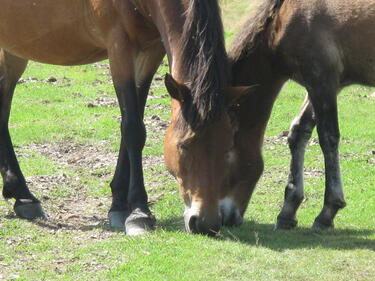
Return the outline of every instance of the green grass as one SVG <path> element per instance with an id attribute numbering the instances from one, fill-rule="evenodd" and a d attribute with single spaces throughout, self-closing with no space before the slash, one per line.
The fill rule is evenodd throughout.
<path id="1" fill-rule="evenodd" d="M 109 231 L 106 216 L 110 203 L 109 183 L 114 170 L 114 164 L 99 167 L 62 161 L 66 156 L 60 148 L 78 147 L 77 153 L 86 149 L 90 145 L 99 150 L 89 150 L 82 158 L 115 156 L 119 145 L 119 111 L 117 107 L 89 107 L 98 97 L 115 98 L 106 69 L 92 66 L 60 67 L 31 63 L 23 77 L 33 77 L 43 80 L 51 76 L 57 77 L 58 83 L 37 82 L 20 84 L 15 95 L 10 125 L 11 133 L 23 172 L 30 181 L 36 180 L 32 188 L 52 217 L 50 221 L 33 223 L 15 218 L 11 209 L 13 202 L 0 201 L 0 279 L 33 280 L 313 280 L 375 280 L 375 177 L 374 146 L 375 142 L 373 89 L 356 86 L 346 89 L 339 97 L 339 114 L 342 138 L 340 149 L 342 172 L 348 206 L 337 215 L 335 232 L 314 232 L 309 229 L 322 204 L 324 190 L 323 159 L 319 146 L 314 142 L 308 147 L 306 157 L 306 170 L 319 171 L 306 178 L 306 200 L 298 213 L 299 227 L 291 231 L 272 231 L 273 224 L 280 209 L 289 166 L 289 153 L 285 140 L 264 146 L 265 172 L 259 183 L 246 213 L 244 226 L 234 229 L 223 229 L 218 238 L 189 235 L 183 231 L 182 213 L 183 205 L 177 194 L 178 186 L 166 172 L 161 160 L 163 132 L 150 126 L 144 155 L 158 160 L 145 168 L 145 181 L 150 196 L 163 196 L 151 207 L 158 220 L 158 229 L 153 233 L 144 237 L 130 238 L 119 232 Z M 306 91 L 294 83 L 288 83 L 278 98 L 266 133 L 266 137 L 275 137 L 287 130 L 292 119 L 298 112 Z M 146 112 L 146 124 L 155 115 L 161 118 L 161 122 L 168 122 L 170 99 L 160 81 L 154 81 L 152 90 L 154 98 L 149 99 Z M 227 27 L 245 8 L 245 2 L 238 1 L 239 7 L 228 0 L 223 11 L 228 18 Z M 157 76 L 162 76 L 168 69 L 162 65 Z M 64 156 L 60 159 L 54 155 L 54 149 Z M 47 153 L 42 150 L 43 146 L 51 147 Z"/>

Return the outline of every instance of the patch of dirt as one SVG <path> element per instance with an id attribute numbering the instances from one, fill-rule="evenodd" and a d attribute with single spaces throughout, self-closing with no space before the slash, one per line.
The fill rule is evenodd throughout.
<path id="1" fill-rule="evenodd" d="M 42 175 L 27 177 L 27 182 L 31 190 L 36 191 L 48 216 L 48 221 L 37 221 L 36 223 L 54 236 L 74 236 L 74 243 L 86 245 L 88 240 L 105 240 L 118 234 L 110 229 L 107 215 L 111 202 L 111 196 L 93 196 L 89 194 L 88 186 L 80 180 L 79 176 L 74 177 L 63 174 L 56 174 L 52 175 Z M 107 167 L 111 171 L 101 177 L 112 178 L 117 160 L 117 153 L 108 151 L 106 141 L 88 145 L 77 145 L 68 140 L 62 142 L 37 144 L 22 147 L 22 153 L 17 153 L 19 157 L 30 157 L 31 152 L 37 152 L 60 165 L 69 166 L 73 169 L 78 171 L 83 167 L 87 168 L 91 173 L 96 175 L 95 170 Z M 163 189 L 163 178 L 167 173 L 166 169 L 160 170 L 160 165 L 164 165 L 163 156 L 144 156 L 143 161 L 144 169 L 151 172 L 151 178 L 146 183 L 149 193 L 149 205 L 154 204 L 163 198 L 166 193 Z M 15 218 L 11 202 L 4 208 L 8 219 Z M 59 265 L 59 261 L 55 261 L 56 270 L 62 270 Z M 17 246 L 19 242 L 11 240 L 10 245 Z M 65 197 L 60 195 L 61 187 L 64 191 Z M 25 241 L 26 237 L 21 237 L 22 243 Z"/>
<path id="2" fill-rule="evenodd" d="M 117 107 L 118 105 L 117 99 L 116 98 L 104 97 L 97 97 L 94 102 L 91 102 L 86 105 L 89 107 Z"/>
<path id="3" fill-rule="evenodd" d="M 161 135 L 161 139 L 164 136 L 165 132 L 169 125 L 169 121 L 165 121 L 161 119 L 158 115 L 153 115 L 151 116 L 146 116 L 144 122 L 147 129 L 148 133 L 155 133 Z"/>
<path id="4" fill-rule="evenodd" d="M 277 136 L 275 136 L 265 137 L 263 145 L 265 150 L 275 150 L 277 145 L 287 146 L 287 139 L 288 131 L 283 131 Z"/>
<path id="5" fill-rule="evenodd" d="M 55 190 L 56 188 L 60 186 L 77 187 L 77 183 L 79 182 L 79 178 L 74 179 L 64 174 L 60 174 L 62 175 L 43 175 L 27 177 L 26 181 L 29 187 L 32 189 L 38 188 L 38 190 L 49 191 Z M 46 195 L 41 199 L 45 200 L 49 200 L 50 198 Z"/>
<path id="6" fill-rule="evenodd" d="M 44 156 L 61 165 L 66 165 L 78 167 L 85 167 L 92 171 L 110 166 L 115 166 L 117 161 L 117 153 L 110 151 L 106 149 L 108 145 L 107 141 L 101 141 L 94 144 L 82 145 L 77 145 L 68 139 L 62 142 L 48 142 L 40 144 L 32 144 L 22 148 L 24 149 L 34 151 Z"/>
<path id="7" fill-rule="evenodd" d="M 278 136 L 274 136 L 266 137 L 264 140 L 264 144 L 267 145 L 278 145 L 283 144 L 281 145 L 287 144 L 287 141 L 288 131 L 282 131 Z"/>
<path id="8" fill-rule="evenodd" d="M 68 140 L 54 143 L 33 144 L 22 148 L 23 153 L 17 155 L 24 157 L 29 157 L 27 150 L 39 153 L 52 161 L 64 166 L 68 166 L 78 172 L 83 168 L 89 169 L 91 175 L 103 178 L 103 180 L 112 178 L 117 162 L 118 153 L 107 149 L 108 143 L 105 141 L 101 141 L 94 144 L 84 145 L 77 145 Z M 93 213 L 97 213 L 98 206 L 107 206 L 103 208 L 105 217 L 110 204 L 110 198 L 88 198 L 86 195 L 86 188 L 81 182 L 79 176 L 73 178 L 63 174 L 61 175 L 45 175 L 28 177 L 27 182 L 32 190 L 40 190 L 44 193 L 55 190 L 59 186 L 69 187 L 72 191 L 72 198 L 58 198 L 64 202 L 59 206 L 57 216 L 66 209 L 66 213 L 78 218 L 83 213 L 87 214 L 87 209 L 94 204 Z M 159 170 L 152 167 L 157 166 L 164 166 L 163 156 L 143 156 L 143 168 L 150 170 L 153 176 L 151 180 L 145 183 L 149 190 L 157 190 L 163 183 L 159 176 L 169 174 L 166 170 Z M 163 194 L 160 193 L 150 197 L 150 203 L 154 203 L 162 198 Z M 51 201 L 47 195 L 41 198 L 45 201 Z M 60 216 L 59 220 L 64 219 Z"/>
<path id="9" fill-rule="evenodd" d="M 62 79 L 57 79 L 56 77 L 52 76 L 49 77 L 44 79 L 34 78 L 36 77 L 21 78 L 19 79 L 18 84 L 29 83 L 42 82 L 55 84 L 59 87 L 64 88 L 62 87 L 67 87 L 71 86 L 70 81 L 71 83 L 71 79 L 64 76 Z"/>
<path id="10" fill-rule="evenodd" d="M 306 178 L 315 178 L 324 177 L 325 173 L 324 170 L 319 169 L 315 168 L 313 168 L 305 167 L 304 172 L 305 179 Z"/>
<path id="11" fill-rule="evenodd" d="M 18 82 L 18 84 L 29 83 L 31 83 L 40 82 L 41 80 L 37 78 L 33 77 L 30 77 L 26 78 L 20 78 Z"/>
<path id="12" fill-rule="evenodd" d="M 103 69 L 105 69 L 109 70 L 110 68 L 108 63 L 105 63 L 100 62 L 96 63 L 93 63 L 92 66 L 96 68 Z"/>

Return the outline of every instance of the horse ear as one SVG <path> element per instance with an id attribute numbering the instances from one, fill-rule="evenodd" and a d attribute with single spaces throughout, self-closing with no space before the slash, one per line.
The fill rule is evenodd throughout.
<path id="1" fill-rule="evenodd" d="M 239 104 L 245 101 L 254 91 L 256 86 L 239 86 L 235 87 L 230 87 L 226 88 L 227 105 L 230 107 L 236 104 Z"/>
<path id="2" fill-rule="evenodd" d="M 172 98 L 177 100 L 181 103 L 183 103 L 186 99 L 188 97 L 188 93 L 189 89 L 184 85 L 177 82 L 171 75 L 167 73 L 165 76 L 165 85 L 167 89 L 167 90 Z"/>

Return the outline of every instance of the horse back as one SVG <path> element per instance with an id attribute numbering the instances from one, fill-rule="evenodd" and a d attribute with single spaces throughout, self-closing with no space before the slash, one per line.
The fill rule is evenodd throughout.
<path id="1" fill-rule="evenodd" d="M 150 20 L 148 9 L 154 6 L 153 1 L 141 2 L 125 0 L 121 1 L 93 0 L 36 0 L 32 1 L 16 0 L 0 0 L 0 47 L 17 56 L 22 58 L 51 64 L 66 65 L 78 65 L 97 61 L 107 58 L 108 38 L 115 32 L 124 36 L 132 37 L 131 40 L 141 42 L 145 44 L 156 39 L 159 35 Z M 120 32 L 115 31 L 120 28 Z"/>
<path id="2" fill-rule="evenodd" d="M 371 0 L 345 1 L 335 0 L 300 0 L 298 1 L 286 1 L 280 10 L 273 25 L 277 27 L 273 40 L 274 47 L 283 57 L 284 62 L 293 70 L 297 81 L 302 69 L 313 63 L 322 69 L 315 71 L 336 71 L 342 85 L 356 83 L 375 86 L 375 2 Z"/>

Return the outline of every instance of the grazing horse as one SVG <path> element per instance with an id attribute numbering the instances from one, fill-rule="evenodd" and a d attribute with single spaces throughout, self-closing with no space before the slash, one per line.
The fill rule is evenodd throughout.
<path id="1" fill-rule="evenodd" d="M 275 229 L 289 229 L 297 226 L 296 213 L 304 197 L 303 172 L 305 148 L 315 126 L 317 127 L 320 145 L 324 155 L 325 169 L 325 192 L 323 208 L 314 221 L 313 229 L 325 229 L 333 227 L 333 220 L 339 209 L 345 207 L 345 203 L 340 172 L 338 147 L 340 137 L 337 112 L 337 94 L 344 87 L 355 83 L 364 85 L 375 86 L 375 2 L 371 0 L 343 1 L 336 0 L 265 0 L 255 11 L 255 15 L 246 22 L 236 39 L 229 55 L 232 65 L 232 73 L 234 85 L 255 85 L 253 94 L 241 102 L 235 112 L 238 122 L 238 127 L 234 142 L 232 170 L 229 176 L 228 184 L 238 190 L 234 200 L 242 214 L 263 169 L 261 150 L 265 130 L 275 100 L 286 80 L 292 79 L 306 88 L 308 92 L 300 113 L 292 122 L 288 137 L 288 142 L 291 153 L 290 171 L 282 209 L 277 218 Z"/>
<path id="2" fill-rule="evenodd" d="M 163 58 L 167 54 L 172 75 L 166 75 L 166 85 L 173 99 L 173 111 L 171 125 L 166 135 L 165 152 L 169 168 L 178 179 L 187 208 L 186 217 L 187 227 L 190 232 L 212 234 L 221 226 L 221 219 L 215 199 L 219 197 L 218 187 L 222 184 L 226 152 L 232 144 L 232 129 L 226 108 L 226 103 L 240 94 L 245 88 L 232 89 L 226 88 L 229 75 L 219 6 L 216 0 L 159 0 L 151 1 L 129 0 L 36 0 L 32 1 L 16 0 L 0 0 L 0 169 L 3 179 L 3 197 L 15 199 L 14 211 L 19 217 L 30 219 L 45 217 L 40 201 L 30 192 L 15 155 L 8 128 L 8 123 L 12 98 L 16 83 L 24 71 L 29 60 L 58 65 L 78 65 L 91 63 L 108 58 L 112 77 L 121 112 L 121 145 L 116 170 L 111 184 L 112 202 L 108 217 L 113 227 L 125 227 L 125 232 L 130 235 L 141 234 L 154 228 L 154 218 L 147 205 L 147 194 L 144 186 L 142 156 L 146 135 L 143 119 L 145 104 L 152 78 Z"/>

